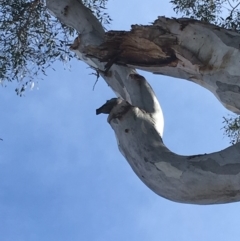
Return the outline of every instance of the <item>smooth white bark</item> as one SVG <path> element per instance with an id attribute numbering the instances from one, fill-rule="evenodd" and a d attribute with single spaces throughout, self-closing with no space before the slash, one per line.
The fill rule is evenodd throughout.
<path id="1" fill-rule="evenodd" d="M 116 135 L 120 151 L 125 157 L 136 174 L 148 187 L 161 196 L 174 201 L 186 203 L 203 204 L 234 202 L 240 200 L 240 144 L 232 146 L 222 151 L 206 155 L 188 156 L 180 156 L 173 153 L 164 146 L 161 137 L 163 126 L 163 120 L 161 108 L 152 89 L 145 79 L 133 69 L 114 64 L 107 73 L 102 72 L 102 76 L 120 99 L 110 112 L 108 120 Z M 131 63 L 125 63 L 144 69 L 160 73 L 159 68 L 161 68 L 161 73 L 177 77 L 194 80 L 206 88 L 210 89 L 225 105 L 234 111 L 238 111 L 239 98 L 231 94 L 231 101 L 223 102 L 216 88 L 216 79 L 209 76 L 219 72 L 215 77 L 222 73 L 227 77 L 227 73 L 231 76 L 238 76 L 237 69 L 231 65 L 237 61 L 237 49 L 234 53 L 226 48 L 222 52 L 218 50 L 221 41 L 215 46 L 210 47 L 214 56 L 210 55 L 203 43 L 200 48 L 193 44 L 186 44 L 187 39 L 182 34 L 173 48 L 175 59 L 171 62 L 172 53 L 160 48 L 157 53 L 150 51 L 151 55 L 162 60 L 168 60 L 168 65 L 154 66 L 145 62 L 144 66 Z M 84 62 L 103 71 L 106 65 L 95 58 L 89 58 L 88 47 L 104 44 L 104 33 L 103 29 L 91 12 L 77 0 L 47 0 L 47 7 L 53 12 L 56 17 L 66 24 L 76 29 L 80 34 L 72 48 Z M 167 29 L 167 33 L 177 39 L 180 34 L 179 26 L 169 23 L 162 18 L 154 24 Z M 194 30 L 198 36 L 197 44 L 206 33 L 197 28 Z M 233 79 L 227 79 L 224 83 L 229 86 L 233 84 Z M 226 63 L 219 69 L 220 64 L 225 55 Z M 123 59 L 115 58 L 117 62 L 124 64 Z M 186 31 L 189 26 L 185 24 L 181 32 Z M 198 53 L 197 57 L 190 54 L 194 51 Z M 63 12 L 67 5 L 68 13 Z M 227 92 L 232 91 L 227 86 Z M 240 85 L 236 80 L 234 84 Z M 106 50 L 105 56 L 109 54 Z M 209 70 L 210 65 L 214 67 Z M 178 20 L 173 20 L 178 24 Z M 209 77 L 203 78 L 205 75 Z"/>
<path id="2" fill-rule="evenodd" d="M 234 112 L 240 114 L 240 70 L 239 66 L 240 62 L 240 34 L 229 30 L 222 29 L 216 26 L 189 19 L 171 19 L 164 17 L 159 17 L 151 26 L 133 25 L 131 31 L 111 31 L 106 36 L 105 42 L 98 46 L 87 46 L 86 51 L 90 55 L 98 58 L 102 61 L 115 58 L 115 63 L 124 64 L 128 66 L 158 74 L 171 76 L 188 80 L 198 84 L 212 92 L 225 107 Z"/>

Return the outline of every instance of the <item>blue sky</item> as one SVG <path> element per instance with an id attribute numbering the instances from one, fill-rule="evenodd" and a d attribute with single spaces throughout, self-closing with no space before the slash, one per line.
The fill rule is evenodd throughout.
<path id="1" fill-rule="evenodd" d="M 239 203 L 223 205 L 201 206 L 174 203 L 157 196 L 140 181 L 118 150 L 113 131 L 107 123 L 107 115 L 95 116 L 95 110 L 115 95 L 102 79 L 98 81 L 94 91 L 92 90 L 95 80 L 86 64 L 76 60 L 71 62 L 71 71 L 65 70 L 61 62 L 54 65 L 55 71 L 48 70 L 48 76 L 41 81 L 33 91 L 27 91 L 24 97 L 20 98 L 14 94 L 14 84 L 10 84 L 5 88 L 0 88 L 0 137 L 4 139 L 0 144 L 0 241 L 7 241 L 75 241 L 79 240 L 108 241 L 136 240 L 141 241 L 173 240 L 218 241 L 239 240 L 240 233 L 239 224 Z M 229 140 L 223 137 L 222 120 L 228 113 L 210 92 L 194 84 L 181 80 L 141 72 L 152 85 L 159 99 L 164 113 L 165 125 L 163 141 L 174 152 L 187 155 L 213 152 L 227 147 Z M 109 0 L 108 9 L 113 21 L 109 29 L 129 30 L 131 24 L 146 24 L 154 20 L 158 15 L 174 16 L 170 4 L 153 0 L 146 4 L 139 4 L 139 1 L 131 0 L 126 6 L 123 1 Z"/>

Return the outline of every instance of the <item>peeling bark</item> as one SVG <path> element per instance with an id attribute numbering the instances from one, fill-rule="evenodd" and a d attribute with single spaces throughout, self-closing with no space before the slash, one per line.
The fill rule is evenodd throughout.
<path id="1" fill-rule="evenodd" d="M 104 42 L 98 46 L 87 46 L 84 51 L 90 56 L 97 58 L 103 62 L 108 62 L 114 59 L 114 63 L 120 64 L 155 73 L 189 80 L 202 86 L 211 91 L 226 108 L 240 115 L 240 71 L 239 67 L 240 61 L 240 34 L 232 31 L 223 29 L 216 26 L 189 19 L 172 19 L 160 17 L 150 26 L 133 25 L 131 31 L 111 31 L 105 34 Z"/>
<path id="2" fill-rule="evenodd" d="M 162 17 L 155 21 L 152 26 L 133 26 L 131 32 L 119 31 L 112 31 L 105 34 L 101 25 L 88 9 L 78 0 L 47 0 L 47 6 L 56 17 L 66 24 L 76 29 L 80 34 L 72 46 L 72 50 L 86 63 L 99 70 L 102 76 L 118 97 L 111 100 L 97 110 L 97 114 L 104 113 L 109 114 L 108 121 L 115 133 L 119 149 L 140 179 L 152 190 L 159 195 L 176 202 L 199 204 L 210 204 L 240 201 L 240 143 L 215 153 L 191 156 L 181 156 L 173 153 L 164 146 L 161 138 L 163 130 L 163 118 L 161 108 L 152 89 L 143 76 L 139 75 L 133 67 L 153 72 L 190 80 L 212 91 L 227 108 L 237 113 L 240 111 L 239 70 L 238 65 L 240 57 L 238 47 L 240 36 L 236 33 L 196 21 L 187 19 L 170 19 Z M 67 5 L 68 13 L 63 13 Z"/>

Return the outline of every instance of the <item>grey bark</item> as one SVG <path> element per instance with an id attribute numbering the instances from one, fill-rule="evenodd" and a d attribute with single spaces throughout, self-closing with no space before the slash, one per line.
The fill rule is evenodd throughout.
<path id="1" fill-rule="evenodd" d="M 221 29 L 214 26 L 186 19 L 171 19 L 160 17 L 152 26 L 134 26 L 131 32 L 112 32 L 105 34 L 101 25 L 88 9 L 79 0 L 47 0 L 47 7 L 55 16 L 67 25 L 76 29 L 80 34 L 73 44 L 71 48 L 81 59 L 94 68 L 98 69 L 104 79 L 117 95 L 118 99 L 114 99 L 98 109 L 97 113 L 109 113 L 108 121 L 115 133 L 120 150 L 134 171 L 145 184 L 158 195 L 177 202 L 199 204 L 208 204 L 234 202 L 240 200 L 240 143 L 221 151 L 209 154 L 192 156 L 181 156 L 173 153 L 165 147 L 162 141 L 163 123 L 162 111 L 153 90 L 144 77 L 139 75 L 133 67 L 157 73 L 186 79 L 197 83 L 213 92 L 218 99 L 228 108 L 236 113 L 240 112 L 240 102 L 239 79 L 240 71 L 238 65 L 240 58 L 238 47 L 239 35 L 233 32 Z M 67 5 L 68 12 L 63 12 Z"/>

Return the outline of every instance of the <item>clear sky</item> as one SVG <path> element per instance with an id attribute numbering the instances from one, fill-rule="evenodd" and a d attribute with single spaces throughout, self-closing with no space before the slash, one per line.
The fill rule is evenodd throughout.
<path id="1" fill-rule="evenodd" d="M 0 241 L 121 241 L 125 240 L 152 241 L 184 241 L 188 240 L 201 241 L 236 241 L 240 238 L 239 218 L 240 203 L 223 205 L 201 206 L 175 203 L 157 196 L 140 181 L 118 150 L 114 134 L 106 120 L 106 115 L 95 116 L 95 110 L 115 95 L 101 78 L 93 91 L 95 78 L 84 63 L 76 60 L 71 62 L 71 70 L 64 70 L 64 66 L 60 63 L 54 65 L 55 71 L 48 70 L 48 76 L 37 84 L 33 91 L 29 91 L 21 98 L 15 95 L 13 83 L 4 88 L 0 88 L 0 137 L 4 139 L 0 143 Z M 160 101 L 165 118 L 164 143 L 173 151 L 179 154 L 194 154 L 207 153 L 220 150 L 228 146 L 229 140 L 223 137 L 222 117 L 229 114 L 209 91 L 187 81 L 141 72 L 152 85 Z M 107 9 L 113 20 L 109 29 L 129 30 L 131 24 L 147 24 L 161 15 L 175 16 L 169 2 L 153 0 L 140 2 L 135 0 L 125 1 L 110 0 Z"/>

